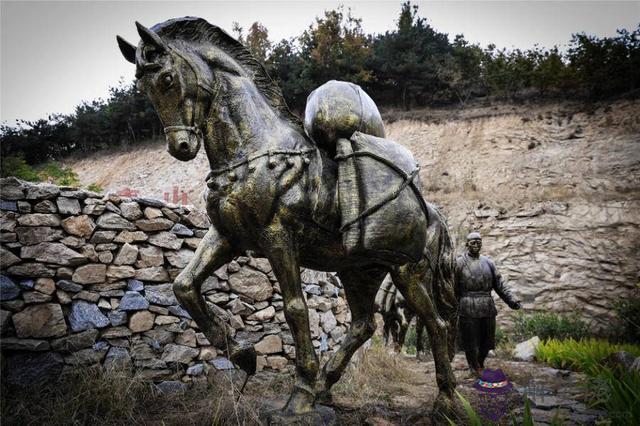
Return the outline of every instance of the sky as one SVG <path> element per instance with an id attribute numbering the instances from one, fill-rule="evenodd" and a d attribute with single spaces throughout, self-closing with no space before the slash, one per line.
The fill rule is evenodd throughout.
<path id="1" fill-rule="evenodd" d="M 230 32 L 234 21 L 246 29 L 257 20 L 268 28 L 270 41 L 298 36 L 326 11 L 341 6 L 351 9 L 353 16 L 361 18 L 365 33 L 382 33 L 395 29 L 402 1 L 325 1 L 151 1 L 0 1 L 0 122 L 13 125 L 16 118 L 31 120 L 47 117 L 51 113 L 71 113 L 79 102 L 108 97 L 108 88 L 117 84 L 120 79 L 128 82 L 134 79 L 134 66 L 123 59 L 116 44 L 115 35 L 119 34 L 135 45 L 139 39 L 134 24 L 136 20 L 149 27 L 170 18 L 189 15 L 201 17 Z M 572 33 L 584 32 L 602 37 L 615 35 L 618 28 L 635 29 L 640 21 L 640 1 L 413 1 L 431 26 L 451 37 L 461 33 L 470 41 L 485 46 L 491 42 L 499 47 L 528 49 L 537 44 L 543 47 L 566 46 Z"/>

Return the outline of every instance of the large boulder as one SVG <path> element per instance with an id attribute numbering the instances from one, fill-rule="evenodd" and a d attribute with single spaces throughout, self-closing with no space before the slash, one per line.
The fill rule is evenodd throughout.
<path id="1" fill-rule="evenodd" d="M 538 336 L 535 336 L 530 339 L 521 343 L 517 344 L 513 352 L 513 355 L 515 359 L 523 361 L 532 361 L 534 358 L 536 349 L 540 343 L 540 340 Z"/>

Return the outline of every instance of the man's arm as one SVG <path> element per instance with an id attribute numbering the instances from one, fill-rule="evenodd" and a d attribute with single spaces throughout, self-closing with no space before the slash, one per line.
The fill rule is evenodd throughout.
<path id="1" fill-rule="evenodd" d="M 497 270 L 492 260 L 487 259 L 489 265 L 491 269 L 493 276 L 493 288 L 502 300 L 512 309 L 520 309 L 521 305 L 520 301 L 515 298 L 508 287 L 506 285 L 501 275 Z"/>

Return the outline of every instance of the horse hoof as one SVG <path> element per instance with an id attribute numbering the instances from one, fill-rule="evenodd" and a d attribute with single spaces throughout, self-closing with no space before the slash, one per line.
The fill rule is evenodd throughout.
<path id="1" fill-rule="evenodd" d="M 245 342 L 240 344 L 236 347 L 231 350 L 230 357 L 230 361 L 243 371 L 250 376 L 255 374 L 257 366 L 257 356 L 253 345 Z"/>

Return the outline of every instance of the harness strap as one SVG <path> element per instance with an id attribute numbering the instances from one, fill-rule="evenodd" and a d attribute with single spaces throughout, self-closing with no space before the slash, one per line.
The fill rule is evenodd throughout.
<path id="1" fill-rule="evenodd" d="M 307 148 L 309 149 L 295 150 L 270 150 L 258 152 L 239 160 L 227 166 L 210 171 L 204 180 L 208 180 L 212 177 L 229 172 L 241 166 L 263 157 L 281 154 L 297 156 L 303 155 L 315 151 L 315 148 Z"/>
<path id="2" fill-rule="evenodd" d="M 368 216 L 374 213 L 387 203 L 398 197 L 403 190 L 408 186 L 411 188 L 419 201 L 422 210 L 428 221 L 429 217 L 428 209 L 424 200 L 413 180 L 418 175 L 420 168 L 419 166 L 408 174 L 396 165 L 387 159 L 374 153 L 367 151 L 359 151 L 344 155 L 339 155 L 334 158 L 338 161 L 342 161 L 354 157 L 361 157 L 365 156 L 370 157 L 384 164 L 393 170 L 404 179 L 397 189 L 386 196 L 372 206 L 366 209 L 355 218 L 347 222 L 340 228 L 340 232 L 343 232 L 355 223 Z"/>

